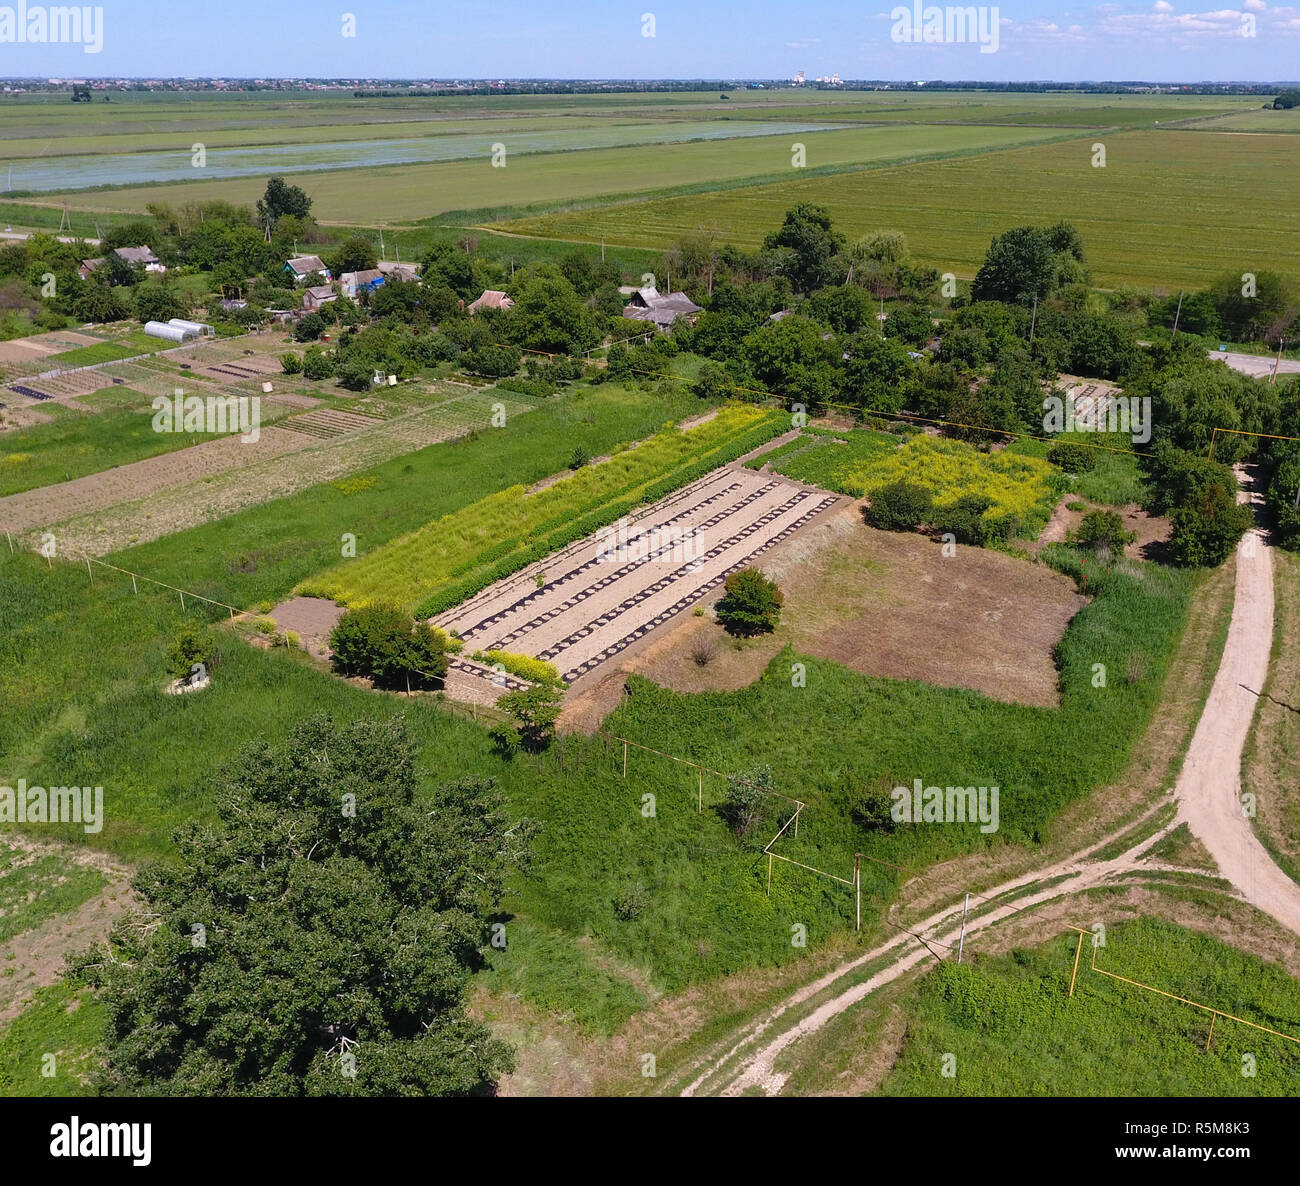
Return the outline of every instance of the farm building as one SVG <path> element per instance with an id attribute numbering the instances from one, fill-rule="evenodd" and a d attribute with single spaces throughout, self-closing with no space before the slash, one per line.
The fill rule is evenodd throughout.
<path id="1" fill-rule="evenodd" d="M 84 280 L 89 278 L 95 270 L 104 265 L 106 261 L 106 257 L 101 257 L 92 259 L 82 260 L 78 270 L 79 276 Z"/>
<path id="2" fill-rule="evenodd" d="M 689 317 L 702 311 L 702 307 L 697 305 L 685 294 L 680 292 L 661 294 L 652 285 L 636 290 L 624 309 L 623 316 L 629 319 L 651 321 L 662 332 L 669 331 L 679 316 Z"/>
<path id="3" fill-rule="evenodd" d="M 384 273 L 377 268 L 359 271 L 343 272 L 339 279 L 344 295 L 351 299 L 356 299 L 359 293 L 363 291 L 372 291 L 383 284 L 385 280 Z"/>
<path id="4" fill-rule="evenodd" d="M 144 332 L 149 336 L 177 343 L 181 343 L 199 336 L 177 325 L 155 321 L 151 321 L 145 324 Z"/>
<path id="5" fill-rule="evenodd" d="M 386 279 L 398 280 L 404 282 L 419 282 L 419 265 L 415 264 L 389 261 L 380 261 L 377 266 L 378 270 L 383 274 Z"/>
<path id="6" fill-rule="evenodd" d="M 326 303 L 337 301 L 337 295 L 332 286 L 328 285 L 308 287 L 303 294 L 303 309 L 314 310 Z"/>
<path id="7" fill-rule="evenodd" d="M 132 265 L 143 265 L 147 272 L 165 272 L 167 269 L 149 247 L 143 245 L 135 247 L 125 247 L 116 249 L 115 254 L 124 261 Z"/>
<path id="8" fill-rule="evenodd" d="M 467 311 L 472 315 L 481 309 L 511 309 L 514 305 L 514 301 L 503 292 L 495 290 L 485 290 L 481 295 L 467 307 Z"/>
<path id="9" fill-rule="evenodd" d="M 293 277 L 295 283 L 304 283 L 312 274 L 318 274 L 326 280 L 333 280 L 332 275 L 330 271 L 319 257 L 314 255 L 292 257 L 286 263 L 282 271 Z"/>
<path id="10" fill-rule="evenodd" d="M 168 324 L 179 328 L 191 335 L 197 337 L 204 337 L 215 336 L 215 328 L 207 323 L 200 323 L 179 318 L 170 318 Z"/>

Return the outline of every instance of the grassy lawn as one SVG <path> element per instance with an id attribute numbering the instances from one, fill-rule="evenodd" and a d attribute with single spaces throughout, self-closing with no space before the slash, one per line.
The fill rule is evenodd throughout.
<path id="1" fill-rule="evenodd" d="M 23 1013 L 0 1029 L 0 1096 L 47 1098 L 91 1095 L 87 1081 L 107 1022 L 106 1010 L 90 989 L 65 982 L 41 990 Z"/>
<path id="2" fill-rule="evenodd" d="M 153 430 L 151 411 L 125 410 L 90 413 L 52 403 L 45 410 L 55 418 L 0 436 L 0 497 L 72 479 L 214 439 L 221 434 L 158 433 Z M 114 397 L 127 398 L 147 409 L 149 402 L 147 395 L 115 389 Z"/>

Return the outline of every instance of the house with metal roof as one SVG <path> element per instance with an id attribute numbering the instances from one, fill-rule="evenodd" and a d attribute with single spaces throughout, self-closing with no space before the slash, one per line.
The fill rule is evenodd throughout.
<path id="1" fill-rule="evenodd" d="M 286 263 L 282 271 L 292 277 L 295 283 L 305 283 L 311 275 L 318 274 L 327 281 L 333 279 L 332 274 L 329 269 L 317 255 L 305 255 L 291 258 Z"/>
<path id="2" fill-rule="evenodd" d="M 679 317 L 685 316 L 690 317 L 702 311 L 702 307 L 692 302 L 686 294 L 681 292 L 662 294 L 653 286 L 647 286 L 635 291 L 624 309 L 623 316 L 629 319 L 653 322 L 661 332 L 668 332 Z"/>

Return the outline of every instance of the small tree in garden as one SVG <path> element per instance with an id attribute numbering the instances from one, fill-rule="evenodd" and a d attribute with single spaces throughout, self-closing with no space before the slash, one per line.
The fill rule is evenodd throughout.
<path id="1" fill-rule="evenodd" d="M 1075 536 L 1075 542 L 1081 546 L 1091 548 L 1099 552 L 1122 553 L 1124 546 L 1136 539 L 1136 533 L 1125 530 L 1123 518 L 1115 511 L 1093 510 L 1084 515 Z"/>
<path id="2" fill-rule="evenodd" d="M 751 839 L 763 836 L 763 829 L 758 826 L 766 816 L 771 806 L 768 792 L 772 790 L 773 780 L 771 767 L 765 765 L 748 770 L 744 775 L 734 775 L 729 777 L 726 797 L 716 810 L 732 830 L 738 841 L 744 844 Z"/>
<path id="3" fill-rule="evenodd" d="M 166 657 L 167 669 L 174 678 L 181 679 L 193 676 L 195 666 L 200 664 L 204 668 L 210 668 L 214 661 L 214 650 L 211 639 L 201 627 L 188 622 L 182 625 L 169 648 Z"/>
<path id="4" fill-rule="evenodd" d="M 372 605 L 350 610 L 339 620 L 330 636 L 333 667 L 342 675 L 372 677 L 376 686 L 393 690 L 441 688 L 448 668 L 443 637 L 426 622 L 418 622 L 401 610 L 390 606 Z"/>
<path id="5" fill-rule="evenodd" d="M 503 723 L 494 727 L 491 732 L 494 740 L 506 753 L 521 749 L 528 752 L 538 752 L 549 746 L 554 739 L 562 702 L 562 691 L 557 688 L 540 684 L 506 694 L 496 705 L 513 719 L 514 725 Z"/>
<path id="6" fill-rule="evenodd" d="M 717 604 L 717 617 L 726 630 L 733 635 L 746 636 L 773 631 L 778 622 L 783 604 L 783 596 L 775 583 L 767 579 L 758 569 L 749 567 L 727 576 L 724 586 L 725 595 Z"/>

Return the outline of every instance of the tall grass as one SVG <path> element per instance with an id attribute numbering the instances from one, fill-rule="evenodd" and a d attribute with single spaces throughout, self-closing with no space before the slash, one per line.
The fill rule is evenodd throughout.
<path id="1" fill-rule="evenodd" d="M 723 408 L 714 419 L 687 431 L 669 429 L 599 465 L 584 468 L 532 496 L 522 484 L 490 495 L 368 555 L 344 563 L 301 584 L 298 592 L 354 605 L 375 601 L 398 603 L 432 613 L 427 601 L 460 576 L 457 592 L 461 596 L 512 567 L 514 553 L 534 559 L 538 541 L 557 533 L 563 537 L 595 528 L 585 520 L 594 513 L 607 518 L 619 502 L 636 499 L 680 474 L 683 482 L 729 459 L 738 445 L 757 444 L 775 434 L 782 417 L 746 405 Z"/>
<path id="2" fill-rule="evenodd" d="M 886 1095 L 955 1096 L 1293 1096 L 1300 1071 L 1300 1046 L 1226 1019 L 1218 1019 L 1208 1051 L 1209 1014 L 1089 970 L 1090 951 L 1085 951 L 1073 999 L 1067 996 L 1077 939 L 1072 933 L 1039 947 L 963 964 L 941 963 L 922 983 L 902 1056 L 881 1090 Z M 1097 952 L 1098 967 L 1294 1036 L 1300 1036 L 1300 985 L 1280 967 L 1234 949 L 1210 936 L 1148 918 L 1107 928 L 1106 946 Z M 956 1055 L 956 1076 L 946 1077 L 940 1072 L 947 1053 Z M 1253 1056 L 1255 1076 L 1243 1075 L 1245 1053 Z"/>
<path id="3" fill-rule="evenodd" d="M 230 604 L 248 607 L 286 595 L 298 582 L 340 562 L 345 533 L 355 536 L 358 555 L 367 555 L 389 541 L 486 496 L 516 484 L 530 484 L 563 470 L 577 445 L 594 457 L 661 429 L 664 423 L 700 411 L 702 402 L 684 391 L 655 399 L 611 383 L 552 398 L 529 414 L 511 418 L 503 429 L 489 429 L 402 456 L 352 476 L 376 479 L 364 490 L 327 483 L 113 555 L 115 563 Z"/>

